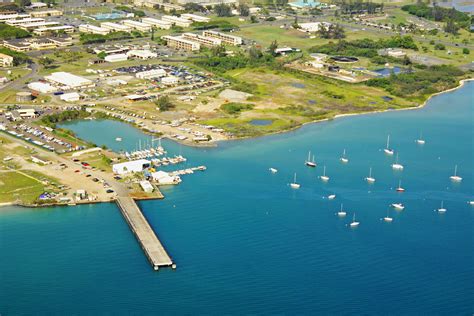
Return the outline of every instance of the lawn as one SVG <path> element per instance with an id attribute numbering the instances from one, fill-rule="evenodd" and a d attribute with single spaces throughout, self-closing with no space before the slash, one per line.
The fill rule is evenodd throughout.
<path id="1" fill-rule="evenodd" d="M 29 177 L 14 171 L 9 171 L 5 172 L 0 170 L 0 203 L 11 202 L 18 200 L 20 200 L 24 203 L 32 203 L 39 195 L 43 193 L 44 188 L 42 183 Z"/>

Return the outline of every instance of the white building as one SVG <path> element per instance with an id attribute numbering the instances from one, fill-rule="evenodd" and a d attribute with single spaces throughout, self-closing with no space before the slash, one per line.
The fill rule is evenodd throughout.
<path id="1" fill-rule="evenodd" d="M 95 34 L 103 35 L 107 35 L 110 31 L 110 29 L 99 27 L 93 25 L 87 24 L 81 24 L 83 25 L 79 25 L 79 32 Z"/>
<path id="2" fill-rule="evenodd" d="M 59 22 L 47 21 L 45 22 L 36 22 L 25 24 L 19 25 L 18 27 L 27 31 L 32 31 L 36 29 L 44 28 L 49 27 L 59 26 Z"/>
<path id="3" fill-rule="evenodd" d="M 117 62 L 126 61 L 128 58 L 127 54 L 113 54 L 111 55 L 107 55 L 104 59 L 105 61 L 110 62 Z"/>
<path id="4" fill-rule="evenodd" d="M 166 71 L 162 69 L 152 69 L 154 70 L 145 71 L 136 73 L 136 78 L 141 79 L 149 79 L 160 78 L 166 76 Z"/>
<path id="5" fill-rule="evenodd" d="M 160 82 L 166 85 L 174 85 L 178 83 L 179 82 L 179 78 L 175 76 L 170 76 L 166 77 L 163 77 Z"/>
<path id="6" fill-rule="evenodd" d="M 13 57 L 2 53 L 0 53 L 0 66 L 3 67 L 9 67 L 13 65 Z"/>
<path id="7" fill-rule="evenodd" d="M 166 15 L 165 14 L 162 18 L 162 20 L 169 22 L 177 26 L 184 27 L 190 27 L 193 22 L 187 19 L 182 18 L 174 16 Z"/>
<path id="8" fill-rule="evenodd" d="M 153 180 L 155 181 L 160 185 L 166 185 L 177 184 L 181 182 L 181 180 L 179 176 L 170 176 L 170 174 L 166 172 L 162 171 L 158 171 L 151 174 Z"/>
<path id="9" fill-rule="evenodd" d="M 45 22 L 45 19 L 41 18 L 26 18 L 22 19 L 14 20 L 9 20 L 4 23 L 11 26 L 18 26 L 26 24 L 34 23 L 39 22 Z"/>
<path id="10" fill-rule="evenodd" d="M 181 14 L 181 16 L 179 17 L 186 19 L 196 22 L 201 22 L 206 23 L 210 22 L 211 19 L 210 18 L 197 15 L 193 14 L 185 13 L 186 14 Z"/>
<path id="11" fill-rule="evenodd" d="M 75 29 L 74 28 L 73 26 L 67 25 L 61 25 L 57 26 L 45 27 L 38 28 L 33 31 L 34 33 L 35 34 L 41 36 L 53 33 L 57 33 L 61 32 L 68 33 L 73 33 Z"/>
<path id="12" fill-rule="evenodd" d="M 162 36 L 162 39 L 166 40 L 167 44 L 167 46 L 177 49 L 181 50 L 196 51 L 200 49 L 200 44 L 197 42 L 188 40 L 180 36 Z"/>
<path id="13" fill-rule="evenodd" d="M 126 20 L 122 21 L 123 25 L 129 26 L 130 27 L 138 31 L 143 32 L 147 32 L 151 31 L 151 26 L 148 24 L 132 20 Z"/>
<path id="14" fill-rule="evenodd" d="M 5 14 L 0 15 L 0 22 L 4 22 L 12 20 L 18 20 L 28 18 L 32 17 L 28 14 L 23 14 L 13 13 L 9 14 L 7 13 L 3 13 Z"/>
<path id="15" fill-rule="evenodd" d="M 154 190 L 153 186 L 152 185 L 149 181 L 145 180 L 141 181 L 139 183 L 144 192 L 149 193 L 153 192 Z"/>
<path id="16" fill-rule="evenodd" d="M 107 29 L 108 29 L 112 32 L 116 32 L 120 31 L 125 32 L 131 32 L 132 30 L 132 28 L 128 26 L 121 24 L 110 22 L 105 22 L 100 24 L 100 27 Z"/>
<path id="17" fill-rule="evenodd" d="M 75 92 L 71 92 L 73 93 L 66 93 L 61 95 L 60 98 L 62 101 L 69 102 L 76 102 L 80 100 L 80 96 L 79 93 Z"/>
<path id="18" fill-rule="evenodd" d="M 161 20 L 152 18 L 142 18 L 142 23 L 148 24 L 152 26 L 154 26 L 161 29 L 165 29 L 166 30 L 171 28 L 172 24 L 171 22 Z"/>
<path id="19" fill-rule="evenodd" d="M 325 22 L 311 22 L 307 23 L 301 23 L 299 24 L 300 28 L 301 31 L 310 33 L 317 32 L 319 31 L 322 26 L 327 27 L 328 27 L 332 24 L 331 23 Z"/>
<path id="20" fill-rule="evenodd" d="M 116 174 L 120 174 L 120 175 L 124 174 L 137 172 L 141 172 L 145 169 L 151 166 L 151 162 L 148 160 L 144 159 L 140 159 L 138 160 L 130 161 L 116 164 L 112 165 L 113 172 Z"/>
<path id="21" fill-rule="evenodd" d="M 158 54 L 150 51 L 151 50 L 131 50 L 127 52 L 127 56 L 130 58 L 136 58 L 144 60 L 146 59 L 157 58 L 158 56 Z"/>
<path id="22" fill-rule="evenodd" d="M 210 30 L 205 30 L 207 31 L 203 31 L 203 36 L 208 37 L 220 39 L 223 43 L 236 46 L 242 44 L 242 38 L 237 36 L 231 35 L 226 33 L 218 32 Z"/>
<path id="23" fill-rule="evenodd" d="M 52 93 L 58 90 L 54 87 L 47 83 L 39 82 L 32 82 L 28 84 L 28 88 L 34 91 L 35 91 L 46 94 L 47 93 Z"/>
<path id="24" fill-rule="evenodd" d="M 77 89 L 83 88 L 94 87 L 95 85 L 91 80 L 78 76 L 65 72 L 55 72 L 50 75 L 45 77 L 45 80 L 62 89 L 62 90 Z"/>

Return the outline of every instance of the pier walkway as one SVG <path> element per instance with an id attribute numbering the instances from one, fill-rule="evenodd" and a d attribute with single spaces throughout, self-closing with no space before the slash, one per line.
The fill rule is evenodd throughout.
<path id="1" fill-rule="evenodd" d="M 137 239 L 150 262 L 154 270 L 158 270 L 161 267 L 165 267 L 170 266 L 175 268 L 175 265 L 144 216 L 136 203 L 131 197 L 117 197 L 116 201 L 123 215 Z"/>

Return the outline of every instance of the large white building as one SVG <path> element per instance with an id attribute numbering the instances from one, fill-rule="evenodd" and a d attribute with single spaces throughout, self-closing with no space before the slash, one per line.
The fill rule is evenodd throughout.
<path id="1" fill-rule="evenodd" d="M 127 54 L 110 54 L 112 55 L 108 55 L 103 59 L 107 62 L 119 62 L 128 60 L 128 58 Z"/>
<path id="2" fill-rule="evenodd" d="M 123 175 L 124 174 L 130 173 L 141 172 L 147 168 L 151 166 L 151 162 L 149 160 L 143 159 L 139 159 L 141 160 L 137 160 L 120 163 L 112 165 L 112 169 L 115 174 Z"/>
<path id="3" fill-rule="evenodd" d="M 62 90 L 78 89 L 91 87 L 96 86 L 91 80 L 78 76 L 65 72 L 55 72 L 50 75 L 45 77 L 45 80 L 58 87 Z"/>
<path id="4" fill-rule="evenodd" d="M 34 34 L 41 36 L 53 33 L 57 33 L 61 32 L 68 33 L 73 33 L 75 29 L 74 28 L 73 26 L 67 25 L 60 25 L 58 26 L 44 27 L 38 28 L 33 31 Z"/>
<path id="5" fill-rule="evenodd" d="M 196 51 L 200 49 L 200 44 L 197 42 L 186 39 L 180 36 L 163 36 L 162 39 L 166 40 L 168 46 L 176 49 L 192 51 Z"/>
<path id="6" fill-rule="evenodd" d="M 132 20 L 126 20 L 122 21 L 123 25 L 129 26 L 130 27 L 138 31 L 143 32 L 147 32 L 151 31 L 151 26 L 148 24 Z"/>
<path id="7" fill-rule="evenodd" d="M 300 28 L 299 30 L 310 33 L 317 32 L 321 29 L 322 26 L 327 27 L 328 27 L 332 24 L 331 23 L 325 22 L 310 22 L 306 23 L 301 23 L 299 24 Z"/>
<path id="8" fill-rule="evenodd" d="M 41 18 L 22 18 L 24 19 L 21 19 L 9 20 L 4 23 L 11 26 L 18 26 L 26 24 L 34 23 L 39 22 L 45 22 L 45 19 Z"/>
<path id="9" fill-rule="evenodd" d="M 87 24 L 83 24 L 79 25 L 79 32 L 86 33 L 96 34 L 103 35 L 107 35 L 110 31 L 110 29 L 99 27 L 93 25 Z"/>
<path id="10" fill-rule="evenodd" d="M 236 46 L 242 44 L 242 38 L 237 36 L 232 35 L 225 33 L 209 30 L 205 30 L 207 31 L 203 31 L 203 36 L 207 37 L 220 39 L 223 43 Z"/>
<path id="11" fill-rule="evenodd" d="M 104 28 L 108 29 L 112 32 L 116 32 L 120 31 L 125 32 L 131 32 L 132 30 L 133 29 L 129 26 L 128 26 L 121 24 L 110 22 L 105 22 L 100 24 L 101 27 Z"/>
<path id="12" fill-rule="evenodd" d="M 197 42 L 202 45 L 205 46 L 210 47 L 217 46 L 222 44 L 221 40 L 217 38 L 208 37 L 192 33 L 183 33 L 182 36 L 185 39 Z"/>
<path id="13" fill-rule="evenodd" d="M 150 79 L 159 78 L 163 77 L 167 75 L 166 71 L 162 69 L 152 69 L 154 70 L 150 70 L 136 73 L 136 78 L 141 79 Z"/>
<path id="14" fill-rule="evenodd" d="M 185 14 L 181 14 L 181 16 L 179 17 L 186 19 L 196 22 L 202 22 L 206 23 L 210 22 L 211 19 L 207 17 L 205 17 L 198 15 L 186 13 Z"/>
<path id="15" fill-rule="evenodd" d="M 171 28 L 172 24 L 171 22 L 161 20 L 153 18 L 142 18 L 141 22 L 161 29 L 166 29 L 166 30 Z"/>
<path id="16" fill-rule="evenodd" d="M 169 22 L 177 26 L 184 27 L 190 27 L 193 22 L 187 19 L 178 17 L 176 16 L 164 15 L 162 18 L 162 20 Z"/>
<path id="17" fill-rule="evenodd" d="M 131 50 L 126 53 L 129 58 L 135 58 L 144 60 L 158 57 L 158 54 L 150 51 L 151 50 Z"/>

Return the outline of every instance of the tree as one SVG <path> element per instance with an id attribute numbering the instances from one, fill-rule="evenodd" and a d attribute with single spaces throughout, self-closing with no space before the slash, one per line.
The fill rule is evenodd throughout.
<path id="1" fill-rule="evenodd" d="M 467 48 L 463 48 L 462 53 L 467 55 L 470 54 L 470 50 Z"/>
<path id="2" fill-rule="evenodd" d="M 54 59 L 53 59 L 49 57 L 44 57 L 39 59 L 39 62 L 43 67 L 48 68 L 54 63 Z"/>
<path id="3" fill-rule="evenodd" d="M 211 52 L 213 56 L 218 57 L 222 57 L 226 56 L 226 49 L 224 45 L 222 43 L 221 45 L 215 46 L 211 48 Z"/>
<path id="4" fill-rule="evenodd" d="M 18 5 L 20 8 L 24 8 L 31 5 L 31 0 L 19 0 L 18 3 Z"/>
<path id="5" fill-rule="evenodd" d="M 190 2 L 192 3 L 186 3 L 184 6 L 185 10 L 189 12 L 196 12 L 194 11 L 201 12 L 206 12 L 207 10 L 206 8 L 201 5 L 197 4 L 198 3 L 194 3 Z"/>
<path id="6" fill-rule="evenodd" d="M 228 17 L 232 16 L 232 10 L 230 6 L 222 3 L 217 5 L 214 8 L 214 10 L 217 16 L 222 17 Z"/>
<path id="7" fill-rule="evenodd" d="M 244 4 L 240 4 L 238 8 L 240 16 L 249 16 L 250 12 L 250 10 L 248 6 Z"/>
<path id="8" fill-rule="evenodd" d="M 446 32 L 455 35 L 458 33 L 459 28 L 453 20 L 448 20 L 444 29 L 445 31 Z"/>
<path id="9" fill-rule="evenodd" d="M 258 20 L 256 16 L 252 15 L 250 18 L 251 23 L 258 23 Z"/>
<path id="10" fill-rule="evenodd" d="M 277 55 L 276 52 L 275 52 L 278 47 L 278 44 L 276 40 L 275 40 L 270 44 L 269 49 L 270 54 L 273 54 L 271 55 L 275 56 Z"/>
<path id="11" fill-rule="evenodd" d="M 172 103 L 167 95 L 166 95 L 158 98 L 155 103 L 159 108 L 161 112 L 168 111 L 176 107 L 175 106 L 173 103 Z"/>
<path id="12" fill-rule="evenodd" d="M 251 48 L 250 46 L 248 53 L 249 53 L 249 57 L 251 60 L 255 60 L 260 59 L 263 55 L 262 51 L 258 48 L 254 46 L 252 46 Z"/>
<path id="13" fill-rule="evenodd" d="M 435 50 L 445 50 L 445 45 L 441 44 L 442 43 L 437 43 L 434 47 Z"/>
<path id="14" fill-rule="evenodd" d="M 98 53 L 97 56 L 98 58 L 103 60 L 108 55 L 103 51 L 102 51 Z"/>

